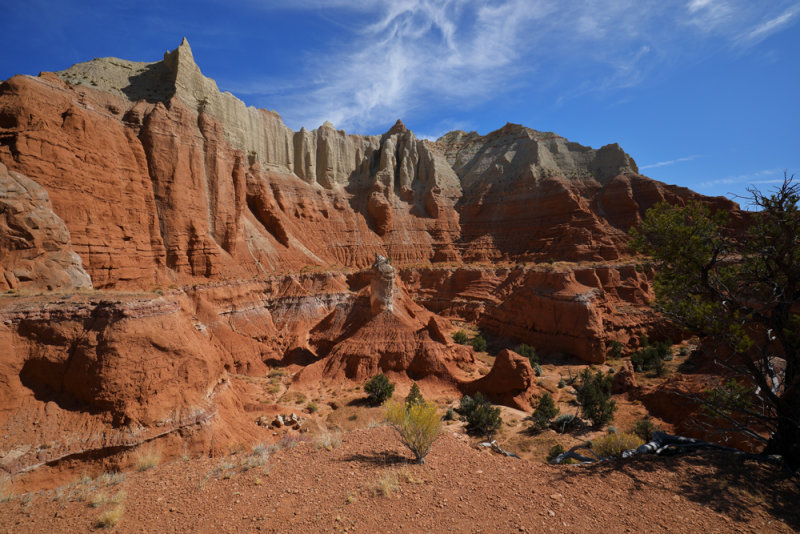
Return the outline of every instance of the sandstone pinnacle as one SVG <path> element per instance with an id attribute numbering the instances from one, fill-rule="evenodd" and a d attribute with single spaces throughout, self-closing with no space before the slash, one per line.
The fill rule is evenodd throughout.
<path id="1" fill-rule="evenodd" d="M 390 135 L 398 133 L 404 133 L 409 131 L 400 118 L 392 127 L 387 133 L 387 135 Z"/>

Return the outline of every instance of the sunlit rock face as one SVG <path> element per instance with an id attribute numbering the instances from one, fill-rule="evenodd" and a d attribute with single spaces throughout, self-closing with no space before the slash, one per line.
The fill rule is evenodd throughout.
<path id="1" fill-rule="evenodd" d="M 54 213 L 47 191 L 31 179 L 13 171 L 9 172 L 5 165 L 0 162 L 0 290 L 24 290 L 28 289 L 69 290 L 91 289 L 92 285 L 90 278 L 83 268 L 80 257 L 73 251 L 70 235 L 62 220 Z"/>
<path id="2" fill-rule="evenodd" d="M 395 274 L 395 270 L 390 264 L 388 259 L 380 255 L 376 255 L 376 259 L 371 269 L 372 277 L 370 284 L 370 304 L 372 313 L 375 314 L 385 311 L 392 312 L 394 308 Z"/>
<path id="3" fill-rule="evenodd" d="M 290 131 L 276 113 L 249 107 L 202 74 L 186 40 L 154 64 L 105 57 L 37 77 L 15 76 L 0 85 L 0 160 L 9 170 L 29 177 L 49 193 L 54 213 L 63 220 L 83 266 L 96 288 L 137 288 L 207 279 L 219 280 L 298 271 L 308 266 L 366 268 L 378 253 L 391 258 L 395 265 L 471 262 L 614 261 L 628 257 L 627 230 L 651 204 L 663 200 L 679 203 L 699 195 L 640 176 L 634 160 L 615 144 L 594 150 L 557 135 L 511 124 L 487 135 L 454 131 L 434 142 L 418 139 L 400 121 L 381 136 L 350 135 L 327 123 L 314 130 Z"/>
<path id="4" fill-rule="evenodd" d="M 483 390 L 495 400 L 526 409 L 537 388 L 529 365 L 513 352 L 500 353 L 492 372 L 478 381 L 463 370 L 476 362 L 472 348 L 452 343 L 453 321 L 468 321 L 510 346 L 526 342 L 542 353 L 572 354 L 587 362 L 602 363 L 610 340 L 633 344 L 641 334 L 669 336 L 650 308 L 652 271 L 633 265 L 626 231 L 657 201 L 681 204 L 696 198 L 739 216 L 735 205 L 640 176 L 634 160 L 615 143 L 593 150 L 554 134 L 511 124 L 485 135 L 455 131 L 435 141 L 420 140 L 399 121 L 383 135 L 351 135 L 328 124 L 292 132 L 275 112 L 250 108 L 201 73 L 187 41 L 152 64 L 102 57 L 56 73 L 13 77 L 0 84 L 0 291 L 10 294 L 0 300 L 0 470 L 15 472 L 73 456 L 93 457 L 165 435 L 195 435 L 205 452 L 258 435 L 239 390 L 229 385 L 231 376 L 265 374 L 268 365 L 298 365 L 297 383 L 366 379 L 384 371 L 396 379 L 435 380 L 462 393 Z M 85 429 L 80 440 L 70 438 L 73 429 Z"/>

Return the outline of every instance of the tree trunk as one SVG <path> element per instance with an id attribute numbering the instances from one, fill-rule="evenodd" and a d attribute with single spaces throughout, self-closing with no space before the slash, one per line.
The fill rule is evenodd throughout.
<path id="1" fill-rule="evenodd" d="M 778 419 L 777 429 L 771 438 L 765 450 L 767 454 L 780 454 L 787 468 L 793 471 L 800 471 L 800 388 L 796 384 L 780 398 L 776 408 Z"/>

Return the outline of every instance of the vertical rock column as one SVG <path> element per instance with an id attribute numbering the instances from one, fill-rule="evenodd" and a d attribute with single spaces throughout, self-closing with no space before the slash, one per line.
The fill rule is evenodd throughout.
<path id="1" fill-rule="evenodd" d="M 370 302 L 372 313 L 376 315 L 384 311 L 393 312 L 393 304 L 395 284 L 395 270 L 390 264 L 388 259 L 380 255 L 376 254 L 376 258 L 372 268 L 372 272 Z"/>

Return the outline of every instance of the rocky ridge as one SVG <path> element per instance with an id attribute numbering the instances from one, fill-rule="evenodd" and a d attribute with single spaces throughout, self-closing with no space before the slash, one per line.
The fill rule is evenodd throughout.
<path id="1" fill-rule="evenodd" d="M 508 350 L 478 386 L 460 368 L 475 360 L 472 349 L 452 344 L 453 320 L 469 320 L 509 345 L 525 341 L 542 352 L 571 354 L 589 362 L 602 362 L 610 339 L 633 344 L 640 333 L 661 334 L 662 323 L 649 309 L 651 272 L 636 268 L 627 248 L 627 231 L 654 202 L 702 199 L 718 208 L 734 210 L 735 205 L 641 177 L 634 161 L 617 144 L 591 150 L 556 135 L 509 124 L 490 134 L 451 132 L 435 142 L 420 140 L 399 121 L 382 136 L 349 135 L 328 123 L 315 130 L 290 131 L 276 113 L 250 108 L 203 76 L 186 41 L 155 64 L 103 58 L 37 77 L 15 76 L 0 85 L 0 288 L 10 293 L 0 299 L 0 341 L 11 350 L 0 361 L 0 436 L 0 469 L 17 472 L 60 459 L 136 446 L 158 436 L 192 435 L 200 451 L 261 433 L 246 414 L 243 392 L 229 386 L 231 375 L 259 376 L 273 365 L 294 368 L 298 387 L 323 380 L 360 381 L 381 370 L 400 378 L 440 381 L 457 392 L 480 388 L 498 400 L 526 410 L 534 387 L 528 362 Z M 63 438 L 53 421 L 86 430 L 84 439 Z M 376 255 L 391 258 L 370 270 Z"/>

